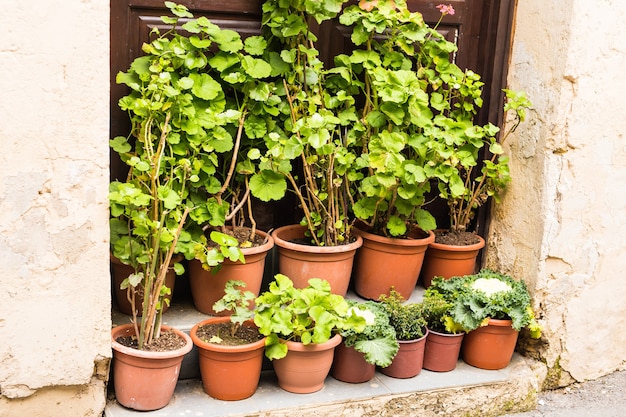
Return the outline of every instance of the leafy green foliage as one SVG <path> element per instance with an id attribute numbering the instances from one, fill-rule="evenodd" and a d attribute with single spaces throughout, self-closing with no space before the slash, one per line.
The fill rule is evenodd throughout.
<path id="1" fill-rule="evenodd" d="M 380 304 L 372 301 L 358 302 L 352 300 L 348 300 L 350 307 L 355 314 L 364 318 L 366 322 L 365 328 L 361 331 L 355 328 L 344 329 L 339 333 L 342 335 L 344 344 L 348 347 L 353 347 L 357 351 L 363 353 L 367 362 L 381 367 L 385 367 L 390 365 L 399 348 L 394 327 L 390 324 L 389 319 L 385 310 Z"/>
<path id="2" fill-rule="evenodd" d="M 428 291 L 439 293 L 447 300 L 452 301 L 453 306 L 449 311 L 451 318 L 462 326 L 466 332 L 487 324 L 489 318 L 500 319 L 512 319 L 512 328 L 519 330 L 523 327 L 528 327 L 532 337 L 537 338 L 541 336 L 541 328 L 535 318 L 531 305 L 531 299 L 525 283 L 514 279 L 510 276 L 486 269 L 482 269 L 478 274 L 461 277 L 455 277 L 445 280 L 440 277 L 434 278 Z M 482 280 L 481 284 L 486 283 L 493 287 L 495 292 L 481 289 L 480 285 L 476 284 L 477 280 Z"/>
<path id="3" fill-rule="evenodd" d="M 454 303 L 457 295 L 455 291 L 442 291 L 440 292 L 438 288 L 431 285 L 424 293 L 423 302 L 423 313 L 429 329 L 438 332 L 443 333 L 454 334 L 465 331 L 463 327 L 452 319 L 451 312 L 455 305 Z"/>
<path id="4" fill-rule="evenodd" d="M 365 320 L 349 311 L 349 304 L 342 296 L 330 293 L 330 285 L 327 281 L 315 278 L 309 280 L 309 284 L 306 288 L 298 289 L 293 286 L 293 282 L 285 275 L 277 274 L 266 292 L 262 293 L 256 300 L 256 312 L 254 320 L 259 329 L 260 333 L 266 336 L 266 356 L 270 359 L 279 359 L 287 355 L 287 345 L 281 340 L 292 340 L 301 342 L 306 345 L 313 343 L 323 343 L 327 341 L 339 331 L 353 329 L 360 333 L 365 327 Z"/>
<path id="5" fill-rule="evenodd" d="M 213 305 L 213 311 L 218 312 L 229 311 L 231 324 L 231 336 L 234 336 L 241 325 L 245 322 L 254 318 L 254 313 L 249 304 L 255 299 L 255 294 L 250 291 L 243 291 L 246 285 L 245 282 L 237 280 L 229 280 L 226 284 L 224 290 L 224 296 Z"/>
<path id="6" fill-rule="evenodd" d="M 402 296 L 392 288 L 389 295 L 381 295 L 380 300 L 387 313 L 391 324 L 395 330 L 397 339 L 404 341 L 414 340 L 423 337 L 426 333 L 427 323 L 424 317 L 423 310 L 423 305 L 420 303 L 406 303 Z"/>

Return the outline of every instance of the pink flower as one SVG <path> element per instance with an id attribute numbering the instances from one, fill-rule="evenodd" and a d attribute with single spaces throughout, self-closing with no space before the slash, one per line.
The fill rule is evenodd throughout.
<path id="1" fill-rule="evenodd" d="M 450 15 L 454 15 L 455 13 L 455 11 L 452 5 L 448 5 L 440 4 L 439 5 L 435 7 L 438 8 L 443 15 L 449 14 Z"/>

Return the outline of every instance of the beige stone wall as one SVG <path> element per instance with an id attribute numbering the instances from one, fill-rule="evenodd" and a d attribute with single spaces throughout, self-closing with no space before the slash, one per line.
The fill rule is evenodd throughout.
<path id="1" fill-rule="evenodd" d="M 626 183 L 626 127 L 622 105 L 626 92 L 623 70 L 626 66 L 626 47 L 618 31 L 626 17 L 626 2 L 606 0 L 590 2 L 585 0 L 524 0 L 518 2 L 515 32 L 509 78 L 510 88 L 526 90 L 534 106 L 528 120 L 508 142 L 513 180 L 502 205 L 496 208 L 489 238 L 488 264 L 511 273 L 529 283 L 545 329 L 540 352 L 560 384 L 566 383 L 570 376 L 577 380 L 591 379 L 626 365 L 626 286 L 623 257 L 626 252 L 626 196 L 622 191 Z"/>
<path id="2" fill-rule="evenodd" d="M 72 404 L 72 398 L 89 395 L 98 399 L 87 406 L 84 415 L 97 415 L 104 402 L 104 380 L 110 353 L 110 281 L 108 269 L 108 212 L 109 32 L 109 2 L 105 0 L 70 0 L 59 2 L 37 0 L 33 2 L 12 1 L 3 3 L 0 21 L 3 32 L 0 38 L 0 143 L 0 257 L 2 261 L 0 318 L 0 415 L 58 415 L 48 405 L 51 392 L 57 403 Z M 17 410 L 27 410 L 40 402 L 42 406 L 36 414 L 22 414 Z M 79 410 L 73 409 L 72 415 L 82 415 Z"/>

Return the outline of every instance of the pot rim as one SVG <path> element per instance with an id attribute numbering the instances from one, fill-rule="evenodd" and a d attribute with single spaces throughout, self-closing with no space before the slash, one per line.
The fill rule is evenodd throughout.
<path id="1" fill-rule="evenodd" d="M 304 237 L 304 232 L 306 231 L 306 227 L 298 224 L 293 224 L 280 227 L 272 231 L 271 235 L 274 239 L 275 245 L 282 248 L 301 252 L 316 253 L 340 253 L 354 251 L 363 245 L 363 238 L 357 233 L 353 234 L 355 241 L 347 244 L 334 246 L 318 246 L 294 243 L 286 239 L 280 237 L 278 234 L 286 232 L 290 232 L 295 233 L 293 237 L 297 238 Z"/>
<path id="2" fill-rule="evenodd" d="M 428 231 L 428 237 L 423 238 L 419 239 L 407 238 L 392 238 L 379 235 L 375 234 L 356 228 L 354 229 L 356 230 L 355 234 L 359 235 L 368 240 L 374 241 L 380 243 L 386 243 L 399 246 L 417 246 L 430 245 L 435 239 L 435 235 L 433 231 Z"/>
<path id="3" fill-rule="evenodd" d="M 126 335 L 135 335 L 133 324 L 123 324 L 112 328 L 111 333 L 112 349 L 117 352 L 131 356 L 142 358 L 159 359 L 168 359 L 173 357 L 182 356 L 190 352 L 193 346 L 193 343 L 189 335 L 180 330 L 170 326 L 164 325 L 161 326 L 161 330 L 173 330 L 177 335 L 185 340 L 185 345 L 178 349 L 164 352 L 144 351 L 125 346 L 117 342 L 115 338 Z"/>
<path id="4" fill-rule="evenodd" d="M 202 340 L 196 335 L 199 327 L 206 324 L 215 324 L 230 321 L 230 316 L 221 316 L 219 317 L 211 317 L 195 324 L 190 331 L 190 336 L 194 345 L 200 348 L 216 352 L 220 352 L 235 353 L 254 350 L 265 347 L 266 336 L 255 342 L 235 346 L 225 345 L 221 345 L 213 343 L 209 343 Z M 251 319 L 246 322 L 246 324 L 252 324 L 252 327 L 256 327 Z"/>

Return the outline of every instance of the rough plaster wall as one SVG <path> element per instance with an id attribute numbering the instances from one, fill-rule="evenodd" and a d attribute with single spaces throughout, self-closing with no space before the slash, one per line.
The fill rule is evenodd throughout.
<path id="1" fill-rule="evenodd" d="M 626 65 L 626 47 L 616 32 L 626 18 L 626 3 L 618 0 L 587 1 L 583 0 L 525 0 L 518 3 L 509 82 L 511 88 L 525 90 L 535 107 L 528 120 L 508 142 L 513 180 L 502 205 L 496 207 L 490 235 L 488 263 L 528 282 L 545 329 L 540 353 L 550 367 L 560 368 L 577 380 L 592 379 L 626 365 L 626 334 L 622 331 L 626 323 L 626 286 L 622 257 L 626 249 L 625 232 L 626 197 L 620 192 L 626 183 L 626 150 L 623 111 L 619 105 L 626 93 L 623 69 Z"/>
<path id="2" fill-rule="evenodd" d="M 110 281 L 108 267 L 108 220 L 107 197 L 108 182 L 109 56 L 109 2 L 105 0 L 68 0 L 63 2 L 10 0 L 3 3 L 0 21 L 3 32 L 0 41 L 0 89 L 3 93 L 0 102 L 0 246 L 2 299 L 0 305 L 0 398 L 4 403 L 9 399 L 29 396 L 42 387 L 71 386 L 100 392 L 100 404 L 104 397 L 104 382 L 94 382 L 93 377 L 104 379 L 110 351 Z M 44 396 L 33 395 L 33 401 Z"/>

